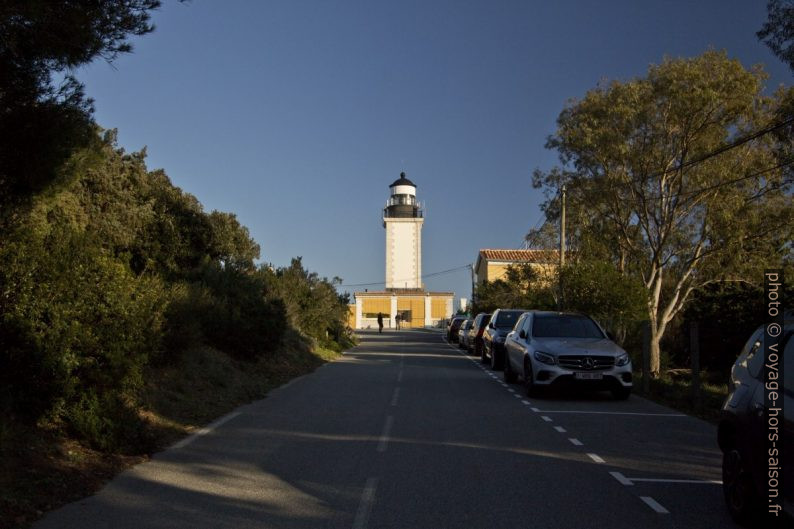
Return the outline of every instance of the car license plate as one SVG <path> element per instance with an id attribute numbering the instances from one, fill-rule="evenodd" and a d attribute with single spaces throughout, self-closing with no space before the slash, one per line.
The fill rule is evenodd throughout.
<path id="1" fill-rule="evenodd" d="M 600 380 L 604 377 L 602 373 L 591 373 L 577 372 L 575 374 L 575 378 L 581 380 Z"/>

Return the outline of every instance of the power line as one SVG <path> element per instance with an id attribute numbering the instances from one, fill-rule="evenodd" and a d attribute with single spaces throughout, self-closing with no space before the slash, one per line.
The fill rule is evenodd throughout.
<path id="1" fill-rule="evenodd" d="M 437 276 L 466 269 L 470 269 L 472 266 L 471 264 L 467 264 L 462 266 L 440 271 L 422 275 L 421 278 L 423 279 Z M 358 287 L 373 286 L 384 285 L 386 281 L 382 281 L 378 282 L 365 283 L 351 284 L 343 284 L 339 286 L 343 287 Z M 414 278 L 398 280 L 397 279 L 396 283 L 404 282 L 405 281 L 409 281 Z"/>
<path id="2" fill-rule="evenodd" d="M 699 157 L 680 164 L 672 170 L 674 172 L 696 165 L 716 156 L 733 149 L 769 133 L 792 124 L 794 124 L 794 116 L 782 121 L 774 123 L 762 129 L 739 138 L 728 144 L 713 150 Z M 650 175 L 650 178 L 655 178 L 669 171 L 661 171 L 657 173 Z"/>

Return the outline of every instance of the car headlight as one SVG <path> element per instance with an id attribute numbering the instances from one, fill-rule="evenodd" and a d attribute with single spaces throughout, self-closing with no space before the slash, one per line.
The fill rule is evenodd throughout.
<path id="1" fill-rule="evenodd" d="M 615 365 L 619 367 L 625 366 L 626 365 L 630 362 L 630 358 L 628 354 L 627 353 L 623 353 L 623 354 L 617 357 L 615 361 Z"/>
<path id="2" fill-rule="evenodd" d="M 534 354 L 534 358 L 539 361 L 545 364 L 550 365 L 556 365 L 556 360 L 554 356 L 544 353 L 545 352 L 535 351 Z"/>

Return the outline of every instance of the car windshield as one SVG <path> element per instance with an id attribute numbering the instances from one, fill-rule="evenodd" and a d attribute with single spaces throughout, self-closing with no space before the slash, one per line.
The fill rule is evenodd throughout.
<path id="1" fill-rule="evenodd" d="M 516 322 L 521 315 L 525 311 L 517 310 L 513 310 L 509 311 L 500 311 L 497 316 L 496 320 L 494 322 L 494 326 L 498 328 L 513 328 Z"/>
<path id="2" fill-rule="evenodd" d="M 576 315 L 536 315 L 532 327 L 532 333 L 533 337 L 543 338 L 547 337 L 564 338 L 604 338 L 603 334 L 596 324 L 590 319 L 584 316 Z"/>

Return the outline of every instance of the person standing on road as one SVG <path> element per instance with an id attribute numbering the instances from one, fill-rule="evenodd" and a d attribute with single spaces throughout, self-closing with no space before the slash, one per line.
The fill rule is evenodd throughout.
<path id="1" fill-rule="evenodd" d="M 383 327 L 383 316 L 381 312 L 379 312 L 377 317 L 377 321 L 379 328 L 379 333 L 382 333 Z"/>
<path id="2" fill-rule="evenodd" d="M 395 318 L 396 328 L 398 330 L 400 330 L 400 326 L 401 318 L 399 314 L 400 313 L 398 313 Z"/>

